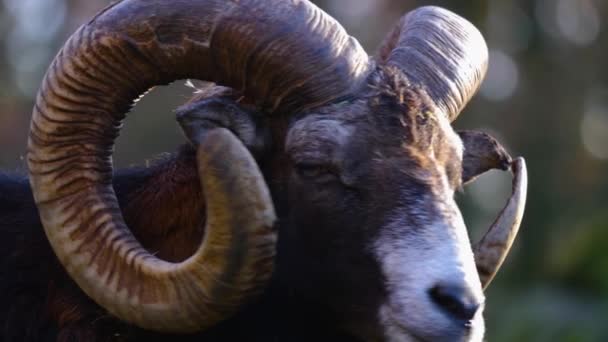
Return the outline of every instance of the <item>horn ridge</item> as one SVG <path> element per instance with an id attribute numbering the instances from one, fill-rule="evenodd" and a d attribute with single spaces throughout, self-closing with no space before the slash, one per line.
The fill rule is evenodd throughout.
<path id="1" fill-rule="evenodd" d="M 377 57 L 380 63 L 396 66 L 412 81 L 425 89 L 438 109 L 444 113 L 451 121 L 455 120 L 460 112 L 479 88 L 487 70 L 488 58 L 488 52 L 486 44 L 480 32 L 467 20 L 445 9 L 432 6 L 426 6 L 415 10 L 405 15 L 386 38 L 378 50 Z"/>

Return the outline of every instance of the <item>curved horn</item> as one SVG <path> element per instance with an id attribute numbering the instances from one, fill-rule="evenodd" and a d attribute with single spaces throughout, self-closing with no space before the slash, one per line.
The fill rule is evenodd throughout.
<path id="1" fill-rule="evenodd" d="M 214 0 L 123 0 L 107 8 L 72 35 L 50 66 L 44 79 L 35 104 L 28 142 L 28 166 L 34 195 L 47 236 L 60 261 L 80 287 L 99 304 L 120 318 L 148 329 L 175 332 L 189 332 L 210 326 L 234 312 L 235 306 L 248 294 L 258 291 L 269 275 L 274 246 L 270 200 L 253 163 L 242 148 L 223 133 L 213 134 L 204 145 L 200 172 L 209 207 L 207 234 L 199 251 L 187 261 L 175 264 L 160 260 L 142 248 L 125 225 L 112 186 L 112 149 L 124 116 L 136 98 L 153 86 L 187 78 L 209 80 L 241 90 L 269 112 L 287 113 L 327 102 L 348 92 L 364 80 L 369 68 L 366 52 L 335 21 L 307 1 L 260 0 L 240 1 Z M 242 198 L 228 196 L 241 191 Z"/>
<path id="2" fill-rule="evenodd" d="M 387 37 L 379 49 L 378 56 L 379 62 L 395 66 L 403 71 L 412 83 L 417 84 L 425 89 L 439 110 L 443 111 L 451 121 L 455 120 L 460 112 L 478 89 L 487 69 L 488 53 L 485 41 L 479 31 L 469 22 L 463 18 L 447 10 L 436 7 L 429 6 L 417 9 L 404 16 L 395 28 Z"/>
<path id="3" fill-rule="evenodd" d="M 514 176 L 513 181 L 513 189 L 512 194 L 507 204 L 503 209 L 499 216 L 481 240 L 473 246 L 473 251 L 478 272 L 483 288 L 487 287 L 498 271 L 508 254 L 518 232 L 523 217 L 527 192 L 527 172 L 525 162 L 523 158 L 516 158 L 511 165 L 511 170 Z"/>

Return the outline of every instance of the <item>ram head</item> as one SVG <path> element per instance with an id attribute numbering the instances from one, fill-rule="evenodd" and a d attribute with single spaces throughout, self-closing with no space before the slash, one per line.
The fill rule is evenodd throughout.
<path id="1" fill-rule="evenodd" d="M 451 125 L 477 90 L 487 68 L 488 50 L 481 35 L 470 22 L 444 9 L 424 6 L 403 17 L 372 58 L 336 21 L 307 1 L 262 0 L 157 0 L 145 1 L 125 0 L 112 5 L 74 33 L 50 66 L 36 101 L 28 144 L 30 181 L 48 239 L 64 268 L 88 296 L 115 316 L 143 328 L 157 331 L 187 333 L 207 329 L 230 317 L 265 291 L 267 285 L 290 290 L 295 305 L 317 307 L 322 316 L 349 333 L 370 340 L 480 340 L 483 335 L 483 292 L 507 254 L 520 223 L 525 200 L 526 174 L 523 159 L 512 160 L 493 138 L 478 132 L 455 132 Z M 112 150 L 123 119 L 137 97 L 152 87 L 181 79 L 199 79 L 217 83 L 216 94 L 199 96 L 178 110 L 178 118 L 189 139 L 198 149 L 198 170 L 206 201 L 205 236 L 191 257 L 179 262 L 164 261 L 143 248 L 125 224 L 112 187 Z M 483 239 L 472 248 L 453 193 L 490 168 L 509 169 L 515 173 L 513 196 Z"/>

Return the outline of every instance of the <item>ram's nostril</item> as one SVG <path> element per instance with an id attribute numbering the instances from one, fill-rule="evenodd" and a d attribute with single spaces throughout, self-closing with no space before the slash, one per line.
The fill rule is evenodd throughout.
<path id="1" fill-rule="evenodd" d="M 468 288 L 456 285 L 437 285 L 429 290 L 429 295 L 434 303 L 453 318 L 464 321 L 468 321 L 472 319 L 480 307 L 480 303 Z"/>

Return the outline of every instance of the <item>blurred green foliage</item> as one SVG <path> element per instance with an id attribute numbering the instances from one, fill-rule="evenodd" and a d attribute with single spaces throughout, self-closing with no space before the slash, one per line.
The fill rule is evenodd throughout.
<path id="1" fill-rule="evenodd" d="M 608 28 L 608 2 L 600 0 L 537 0 L 533 1 L 481 0 L 470 1 L 356 0 L 320 0 L 315 2 L 341 22 L 372 54 L 384 35 L 403 13 L 418 6 L 431 4 L 445 6 L 470 20 L 484 33 L 490 49 L 490 63 L 488 75 L 480 93 L 470 104 L 455 124 L 457 128 L 483 129 L 497 136 L 516 155 L 523 155 L 527 159 L 530 177 L 527 212 L 515 248 L 487 293 L 487 340 L 492 341 L 608 341 Z M 110 1 L 106 0 L 0 0 L 0 169 L 22 169 L 29 119 L 36 90 L 50 60 L 71 32 Z M 159 153 L 172 150 L 183 141 L 173 120 L 172 109 L 189 97 L 190 90 L 179 84 L 155 90 L 138 105 L 134 115 L 130 115 L 124 131 L 117 144 L 116 165 L 121 166 L 139 163 Z M 474 240 L 487 227 L 506 200 L 510 189 L 509 176 L 492 171 L 458 196 Z"/>

